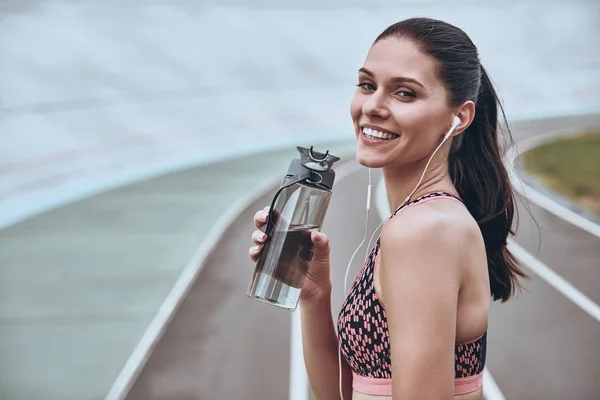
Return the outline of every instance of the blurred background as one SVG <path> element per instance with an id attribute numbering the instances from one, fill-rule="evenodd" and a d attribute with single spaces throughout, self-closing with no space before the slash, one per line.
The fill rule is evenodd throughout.
<path id="1" fill-rule="evenodd" d="M 325 226 L 332 243 L 335 316 L 343 298 L 343 271 L 363 232 L 346 226 L 363 226 L 366 172 L 354 162 L 354 136 L 348 111 L 358 71 L 374 38 L 390 24 L 416 15 L 439 18 L 463 28 L 479 48 L 482 61 L 497 86 L 518 145 L 506 160 L 514 169 L 514 183 L 520 195 L 520 226 L 511 247 L 531 277 L 517 298 L 491 308 L 485 399 L 600 399 L 600 87 L 600 0 L 423 0 L 419 1 L 305 0 L 168 0 L 0 0 L 0 400 L 136 399 L 309 399 L 298 342 L 297 314 L 249 300 L 245 295 L 254 267 L 247 256 L 254 212 L 268 204 L 298 145 L 327 150 L 342 158 Z M 363 260 L 353 263 L 354 274 Z"/>

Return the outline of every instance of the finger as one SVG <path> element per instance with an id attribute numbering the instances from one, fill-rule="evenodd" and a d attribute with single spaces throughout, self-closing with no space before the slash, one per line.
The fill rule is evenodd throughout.
<path id="1" fill-rule="evenodd" d="M 267 235 L 262 232 L 263 231 L 257 230 L 253 232 L 252 236 L 252 240 L 255 245 L 260 245 L 264 243 L 267 237 Z"/>
<path id="2" fill-rule="evenodd" d="M 256 227 L 260 229 L 263 227 L 267 220 L 268 216 L 268 212 L 264 210 L 263 210 L 256 212 L 254 216 L 254 223 Z"/>
<path id="3" fill-rule="evenodd" d="M 249 255 L 252 261 L 255 262 L 258 260 L 262 246 L 254 246 L 249 248 Z"/>

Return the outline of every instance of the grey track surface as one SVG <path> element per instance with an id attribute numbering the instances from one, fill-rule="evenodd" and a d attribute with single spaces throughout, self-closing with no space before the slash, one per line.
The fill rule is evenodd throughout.
<path id="1" fill-rule="evenodd" d="M 167 331 L 133 389 L 128 399 L 231 399 L 243 397 L 247 399 L 282 399 L 287 395 L 289 338 L 289 316 L 277 309 L 247 300 L 244 295 L 252 267 L 246 254 L 252 227 L 251 214 L 269 202 L 269 194 L 244 212 L 225 234 L 204 267 L 203 271 L 172 325 Z M 507 399 L 537 399 L 558 400 L 571 399 L 594 400 L 600 396 L 600 381 L 596 378 L 600 367 L 600 324 L 531 272 L 532 279 L 524 282 L 525 290 L 506 304 L 494 304 L 490 317 L 488 367 Z M 582 231 L 529 203 L 529 207 L 542 233 L 541 242 L 527 209 L 520 207 L 521 225 L 518 242 L 587 295 L 597 301 L 600 284 L 600 240 Z M 364 214 L 364 195 L 366 174 L 363 170 L 337 184 L 324 230 L 331 237 L 334 292 L 333 313 L 339 309 L 344 268 L 354 248 L 361 238 Z M 524 123 L 513 126 L 513 132 L 518 140 L 553 129 L 572 127 L 575 131 L 590 126 L 600 126 L 600 115 L 583 118 L 557 119 L 535 124 Z M 371 231 L 374 227 L 376 217 L 371 219 Z M 270 377 L 269 384 L 264 384 L 265 377 Z M 360 263 L 352 267 L 355 274 Z"/>
<path id="2" fill-rule="evenodd" d="M 225 233 L 228 240 L 214 250 L 207 262 L 210 267 L 203 270 L 164 336 L 169 345 L 159 345 L 144 372 L 144 376 L 129 394 L 128 399 L 231 399 L 244 398 L 249 399 L 286 398 L 287 386 L 289 358 L 290 312 L 264 307 L 257 303 L 249 301 L 245 295 L 252 271 L 252 265 L 237 244 L 248 244 L 249 225 L 239 223 L 231 226 Z M 251 220 L 253 210 L 268 204 L 268 196 L 261 199 L 239 216 L 239 222 Z"/>
<path id="3" fill-rule="evenodd" d="M 597 0 L 423 1 L 385 0 L 373 1 L 185 0 L 86 0 L 0 0 L 0 223 L 0 243 L 0 398 L 11 400 L 95 400 L 103 397 L 184 267 L 219 216 L 260 181 L 279 177 L 293 151 L 272 151 L 268 164 L 258 152 L 349 137 L 348 105 L 358 69 L 373 38 L 388 24 L 417 14 L 438 17 L 464 28 L 479 47 L 483 62 L 499 87 L 509 118 L 598 110 L 600 103 L 600 53 L 589 50 L 600 48 L 600 4 Z M 533 210 L 553 233 L 543 239 L 553 245 L 539 254 L 548 263 L 573 252 L 574 261 L 555 267 L 596 300 L 595 241 L 539 210 Z M 342 267 L 357 238 L 339 233 L 334 251 L 339 253 L 336 263 Z M 362 215 L 351 187 L 340 192 L 346 206 Z M 287 370 L 285 355 L 273 356 L 280 374 Z M 215 361 L 209 381 L 217 385 L 219 361 Z M 174 381 L 199 381 L 197 370 Z M 575 249 L 560 246 L 569 238 L 579 238 Z M 187 350 L 194 353 L 197 337 L 190 334 Z M 536 237 L 519 238 L 534 250 Z M 535 231 L 524 223 L 522 233 Z M 214 163 L 241 155 L 239 160 Z M 178 317 L 182 332 L 187 321 Z M 214 327 L 230 327 L 216 320 Z M 330 217 L 334 235 L 336 220 Z M 245 287 L 247 275 L 238 284 Z"/>

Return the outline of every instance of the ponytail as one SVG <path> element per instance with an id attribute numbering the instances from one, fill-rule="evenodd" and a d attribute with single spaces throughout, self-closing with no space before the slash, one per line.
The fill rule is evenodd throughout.
<path id="1" fill-rule="evenodd" d="M 519 285 L 518 279 L 526 276 L 519 266 L 515 258 L 507 248 L 507 239 L 509 234 L 515 234 L 512 226 L 515 209 L 515 199 L 508 173 L 503 161 L 499 141 L 498 113 L 499 101 L 493 86 L 483 66 L 481 66 L 481 82 L 473 122 L 453 143 L 449 158 L 450 175 L 459 194 L 468 209 L 479 225 L 485 243 L 491 292 L 494 300 L 508 301 Z M 510 137 L 508 129 L 506 134 Z"/>

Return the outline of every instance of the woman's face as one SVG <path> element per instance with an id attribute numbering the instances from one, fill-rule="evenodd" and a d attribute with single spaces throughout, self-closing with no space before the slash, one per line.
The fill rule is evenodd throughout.
<path id="1" fill-rule="evenodd" d="M 450 128 L 453 120 L 453 110 L 448 107 L 448 93 L 441 80 L 437 77 L 434 60 L 420 51 L 412 41 L 406 39 L 386 38 L 373 45 L 359 73 L 358 87 L 351 104 L 351 114 L 358 142 L 357 159 L 363 165 L 373 168 L 392 167 L 417 162 L 429 156 Z M 383 136 L 376 139 L 372 136 Z"/>

